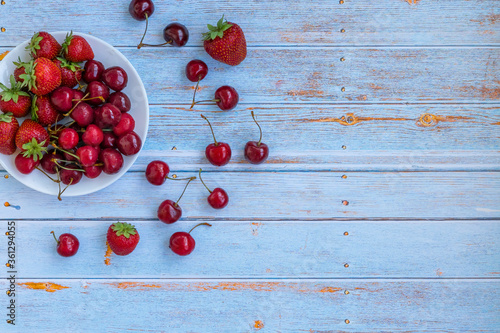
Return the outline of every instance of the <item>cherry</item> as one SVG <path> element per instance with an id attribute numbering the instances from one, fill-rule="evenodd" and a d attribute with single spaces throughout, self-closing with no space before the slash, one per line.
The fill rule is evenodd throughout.
<path id="1" fill-rule="evenodd" d="M 120 91 L 126 87 L 128 82 L 128 76 L 126 72 L 123 68 L 116 66 L 106 69 L 102 74 L 102 81 L 110 88 L 116 91 Z"/>
<path id="2" fill-rule="evenodd" d="M 112 148 L 106 148 L 101 151 L 99 155 L 99 159 L 103 164 L 103 172 L 107 174 L 117 174 L 122 167 L 124 162 L 123 157 L 118 151 Z"/>
<path id="3" fill-rule="evenodd" d="M 90 124 L 92 125 L 88 125 L 85 131 L 82 136 L 82 140 L 86 145 L 97 146 L 101 144 L 104 138 L 104 134 L 102 130 L 96 125 L 94 124 Z"/>
<path id="4" fill-rule="evenodd" d="M 205 116 L 201 115 L 201 117 L 207 121 L 209 125 L 214 139 L 214 143 L 210 144 L 206 147 L 205 153 L 206 157 L 211 164 L 217 166 L 224 166 L 230 161 L 231 157 L 231 150 L 230 146 L 226 143 L 221 142 L 217 142 L 211 124 Z"/>
<path id="5" fill-rule="evenodd" d="M 191 108 L 191 110 L 194 106 L 196 104 L 208 102 L 215 102 L 222 111 L 228 111 L 234 109 L 237 105 L 239 101 L 239 96 L 237 92 L 233 87 L 229 86 L 222 86 L 216 90 L 215 94 L 215 98 L 212 100 L 207 100 L 195 102 L 193 101 Z"/>
<path id="6" fill-rule="evenodd" d="M 132 0 L 129 6 L 129 12 L 133 18 L 139 21 L 143 21 L 145 20 L 147 21 L 149 17 L 151 17 L 154 12 L 154 5 L 153 1 L 149 0 Z"/>
<path id="7" fill-rule="evenodd" d="M 78 148 L 75 154 L 79 157 L 80 163 L 83 167 L 88 167 L 92 166 L 97 162 L 99 153 L 97 149 L 91 146 L 83 146 L 79 148 Z"/>
<path id="8" fill-rule="evenodd" d="M 84 93 L 81 91 L 77 89 L 73 89 L 73 106 L 76 106 L 80 100 L 84 99 Z"/>
<path id="9" fill-rule="evenodd" d="M 55 109 L 61 113 L 65 113 L 72 109 L 73 105 L 74 90 L 68 87 L 62 86 L 53 91 L 50 96 L 50 99 Z"/>
<path id="10" fill-rule="evenodd" d="M 23 174 L 29 174 L 33 172 L 38 166 L 40 164 L 40 160 L 35 161 L 32 157 L 24 157 L 22 154 L 24 153 L 20 153 L 16 156 L 15 161 L 15 165 L 18 171 Z"/>
<path id="11" fill-rule="evenodd" d="M 104 148 L 115 148 L 116 146 L 117 137 L 111 132 L 104 132 L 103 136 L 103 140 L 101 144 L 101 147 Z"/>
<path id="12" fill-rule="evenodd" d="M 71 150 L 65 151 L 63 152 L 64 160 L 69 161 L 78 161 L 78 160 L 75 154 L 76 154 L 76 151 L 73 149 L 69 149 Z"/>
<path id="13" fill-rule="evenodd" d="M 84 167 L 83 166 L 85 176 L 90 179 L 94 179 L 98 177 L 102 172 L 103 169 L 102 166 L 96 165 L 92 165 L 94 166 Z"/>
<path id="14" fill-rule="evenodd" d="M 208 66 L 203 61 L 195 59 L 195 60 L 190 61 L 186 66 L 186 75 L 188 79 L 192 82 L 197 82 L 197 84 L 194 91 L 193 102 L 191 108 L 193 107 L 195 103 L 196 93 L 198 89 L 199 85 L 199 82 L 205 78 L 208 72 Z"/>
<path id="15" fill-rule="evenodd" d="M 64 157 L 61 153 L 57 153 L 54 149 L 43 156 L 40 163 L 41 166 L 44 171 L 50 174 L 56 174 L 58 166 L 56 162 L 64 159 Z"/>
<path id="16" fill-rule="evenodd" d="M 58 141 L 59 145 L 62 149 L 68 150 L 73 148 L 76 147 L 79 141 L 79 136 L 76 130 L 75 130 L 71 128 L 65 128 L 60 132 Z"/>
<path id="17" fill-rule="evenodd" d="M 213 225 L 206 223 L 200 223 L 191 229 L 188 233 L 184 232 L 177 232 L 172 235 L 169 242 L 169 246 L 173 252 L 181 256 L 186 256 L 193 252 L 195 248 L 195 240 L 190 234 L 194 229 L 201 225 L 205 225 L 210 227 Z"/>
<path id="18" fill-rule="evenodd" d="M 102 129 L 107 128 L 112 128 L 116 126 L 121 121 L 122 114 L 118 108 L 110 103 L 107 103 L 95 110 L 94 119 L 95 124 Z"/>
<path id="19" fill-rule="evenodd" d="M 56 237 L 54 231 L 51 231 L 57 243 L 57 253 L 62 256 L 65 257 L 69 257 L 74 256 L 77 252 L 79 248 L 79 242 L 76 236 L 73 235 L 68 233 L 61 234 L 58 240 Z"/>
<path id="20" fill-rule="evenodd" d="M 87 103 L 85 102 L 81 102 L 77 105 L 76 105 L 71 113 L 71 117 L 78 125 L 82 127 L 86 127 L 90 125 L 94 120 L 94 112 L 93 108 Z"/>
<path id="21" fill-rule="evenodd" d="M 90 94 L 89 95 L 88 103 L 92 105 L 99 105 L 101 104 L 109 98 L 110 92 L 108 87 L 103 83 L 99 81 L 93 81 L 88 84 L 86 91 L 86 94 Z"/>
<path id="22" fill-rule="evenodd" d="M 227 206 L 229 199 L 227 192 L 221 188 L 215 188 L 212 192 L 203 181 L 201 177 L 201 173 L 202 169 L 200 169 L 199 172 L 199 177 L 202 183 L 205 187 L 210 193 L 210 194 L 207 198 L 209 205 L 215 209 L 221 209 Z"/>
<path id="23" fill-rule="evenodd" d="M 84 67 L 84 73 L 82 77 L 85 82 L 89 83 L 93 81 L 100 81 L 103 73 L 105 69 L 104 65 L 99 61 L 95 60 L 91 60 L 87 61 Z"/>
<path id="24" fill-rule="evenodd" d="M 142 141 L 138 134 L 132 131 L 123 135 L 118 138 L 116 145 L 119 150 L 123 155 L 128 156 L 137 154 L 141 149 L 142 145 Z"/>
<path id="25" fill-rule="evenodd" d="M 71 164 L 64 166 L 64 167 L 60 172 L 60 174 L 61 182 L 66 185 L 75 185 L 79 183 L 83 175 L 82 170 L 77 168 L 77 166 Z"/>
<path id="26" fill-rule="evenodd" d="M 146 24 L 146 30 L 140 43 L 138 46 L 138 49 L 145 46 L 150 47 L 159 47 L 169 45 L 169 44 L 176 47 L 180 47 L 185 46 L 189 39 L 189 32 L 187 28 L 182 24 L 175 22 L 169 24 L 164 28 L 163 35 L 164 39 L 166 42 L 162 44 L 153 45 L 149 44 L 144 44 L 143 41 L 148 29 L 148 24 Z"/>
<path id="27" fill-rule="evenodd" d="M 135 127 L 135 121 L 133 117 L 130 114 L 126 113 L 122 113 L 122 116 L 120 121 L 113 129 L 113 133 L 119 137 L 125 134 L 133 131 Z"/>
<path id="28" fill-rule="evenodd" d="M 193 180 L 197 177 L 191 177 L 185 187 L 184 190 L 178 200 L 175 202 L 171 200 L 166 200 L 161 203 L 158 209 L 157 214 L 159 220 L 167 224 L 172 224 L 179 220 L 182 215 L 182 210 L 178 203 L 181 199 L 185 192 L 189 184 Z"/>
<path id="29" fill-rule="evenodd" d="M 259 128 L 260 132 L 260 137 L 258 142 L 254 141 L 250 141 L 246 143 L 244 150 L 244 155 L 247 161 L 253 164 L 259 164 L 264 162 L 268 157 L 269 153 L 269 149 L 267 145 L 261 142 L 262 140 L 262 129 L 256 120 L 253 110 L 251 113 L 253 119 Z"/>
<path id="30" fill-rule="evenodd" d="M 145 174 L 148 181 L 153 185 L 159 186 L 164 184 L 167 178 L 170 171 L 168 164 L 162 161 L 156 160 L 149 163 L 146 170 Z"/>
<path id="31" fill-rule="evenodd" d="M 114 105 L 123 113 L 130 111 L 131 107 L 131 103 L 129 97 L 125 94 L 122 92 L 114 92 L 109 96 L 108 101 L 110 103 Z"/>

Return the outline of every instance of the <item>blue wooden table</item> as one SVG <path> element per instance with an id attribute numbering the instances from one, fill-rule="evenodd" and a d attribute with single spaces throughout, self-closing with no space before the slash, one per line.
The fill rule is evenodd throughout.
<path id="1" fill-rule="evenodd" d="M 131 61 L 143 79 L 150 100 L 150 131 L 140 158 L 121 180 L 99 192 L 58 202 L 56 198 L 34 192 L 0 170 L 0 200 L 21 208 L 0 207 L 0 235 L 13 220 L 16 225 L 16 326 L 6 324 L 10 285 L 8 267 L 1 270 L 0 332 L 494 332 L 500 331 L 500 47 L 500 8 L 498 0 L 309 0 L 157 1 L 147 41 L 160 43 L 163 26 L 175 20 L 184 23 L 192 34 L 185 48 L 136 48 L 145 24 L 130 18 L 127 0 L 87 1 L 5 0 L 0 7 L 0 54 L 7 52 L 37 31 L 71 30 L 91 34 L 113 44 Z M 163 200 L 177 196 L 185 185 L 174 181 L 158 189 L 145 181 L 144 167 L 153 159 L 164 159 L 178 177 L 191 176 L 202 166 L 206 183 L 227 189 L 231 202 L 225 210 L 215 211 L 206 204 L 206 190 L 196 181 L 183 198 L 184 217 L 175 225 L 164 225 L 156 220 L 156 209 Z M 235 68 L 215 62 L 204 52 L 200 38 L 206 23 L 214 23 L 223 14 L 244 29 L 249 46 L 248 59 Z M 194 87 L 183 75 L 187 61 L 200 58 L 209 64 L 210 77 L 202 82 L 198 96 L 210 97 L 217 87 L 229 83 L 240 92 L 241 102 L 233 112 L 219 112 L 209 105 L 188 110 Z M 142 239 L 133 254 L 121 258 L 107 252 L 105 237 L 108 226 L 115 221 L 131 221 L 138 229 Z M 235 151 L 231 163 L 222 169 L 210 166 L 203 155 L 211 136 L 200 112 L 212 119 L 220 140 L 229 142 Z M 246 141 L 256 139 L 258 132 L 249 115 L 252 109 L 257 115 L 272 153 L 267 163 L 256 167 L 246 163 L 241 152 Z M 207 221 L 214 227 L 196 231 L 197 248 L 190 257 L 176 257 L 166 245 L 171 234 Z M 75 233 L 82 245 L 75 258 L 58 257 L 50 231 Z M 6 236 L 0 240 L 0 263 L 8 260 Z"/>

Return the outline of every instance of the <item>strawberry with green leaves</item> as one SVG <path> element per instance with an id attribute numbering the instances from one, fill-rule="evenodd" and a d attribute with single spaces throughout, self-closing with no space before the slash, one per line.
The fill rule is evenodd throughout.
<path id="1" fill-rule="evenodd" d="M 246 58 L 247 50 L 246 40 L 243 31 L 237 24 L 225 21 L 224 16 L 218 21 L 217 26 L 207 25 L 209 30 L 208 32 L 203 34 L 204 48 L 211 57 L 216 60 L 232 66 L 235 66 L 239 64 Z"/>
<path id="2" fill-rule="evenodd" d="M 16 82 L 21 82 L 19 83 L 23 84 L 23 90 L 27 88 L 25 84 L 24 83 L 26 77 L 26 73 L 31 71 L 31 67 L 32 63 L 30 62 L 24 62 L 19 58 L 17 62 L 13 62 L 16 67 L 14 71 L 14 75 Z"/>
<path id="3" fill-rule="evenodd" d="M 65 41 L 62 46 L 62 54 L 68 61 L 77 63 L 95 59 L 94 58 L 94 54 L 92 49 L 88 42 L 84 38 L 80 36 L 75 35 L 74 36 L 72 32 L 67 35 Z"/>
<path id="4" fill-rule="evenodd" d="M 135 226 L 128 223 L 117 222 L 113 224 L 108 228 L 107 237 L 107 241 L 111 249 L 115 254 L 123 256 L 129 254 L 134 251 L 138 243 L 140 238 Z"/>
<path id="5" fill-rule="evenodd" d="M 30 95 L 26 92 L 21 90 L 21 83 L 15 81 L 13 74 L 10 79 L 11 88 L 7 88 L 4 84 L 0 83 L 0 87 L 3 91 L 0 94 L 0 110 L 5 113 L 12 113 L 16 117 L 22 117 L 26 116 L 29 112 L 31 104 L 31 99 Z"/>
<path id="6" fill-rule="evenodd" d="M 32 103 L 31 110 L 31 118 L 42 126 L 46 126 L 57 123 L 59 119 L 64 117 L 56 110 L 49 97 L 50 96 L 35 96 Z"/>
<path id="7" fill-rule="evenodd" d="M 16 118 L 10 113 L 0 114 L 0 154 L 11 155 L 16 151 L 15 138 L 17 132 L 19 128 L 19 124 Z"/>
<path id="8" fill-rule="evenodd" d="M 65 86 L 71 88 L 75 87 L 79 82 L 82 78 L 82 74 L 83 70 L 79 64 L 71 62 L 63 58 L 59 57 L 54 60 L 54 62 L 61 70 L 62 77 L 62 81 L 61 86 Z"/>
<path id="9" fill-rule="evenodd" d="M 26 50 L 30 52 L 31 56 L 35 59 L 42 57 L 52 60 L 59 54 L 61 50 L 61 46 L 54 37 L 50 34 L 46 32 L 38 32 L 33 35 L 30 41 L 30 43 L 26 46 Z"/>
<path id="10" fill-rule="evenodd" d="M 18 130 L 16 134 L 15 141 L 17 148 L 21 149 L 24 157 L 32 157 L 35 162 L 43 157 L 43 152 L 45 152 L 47 147 L 49 143 L 49 136 L 48 132 L 44 129 L 42 125 L 30 119 L 26 119 L 21 125 Z"/>
<path id="11" fill-rule="evenodd" d="M 60 86 L 62 81 L 62 73 L 58 66 L 50 60 L 46 58 L 38 58 L 30 63 L 26 68 L 26 74 L 20 75 L 20 78 L 24 80 L 23 84 L 28 87 L 33 94 L 40 96 L 46 95 L 50 93 Z"/>

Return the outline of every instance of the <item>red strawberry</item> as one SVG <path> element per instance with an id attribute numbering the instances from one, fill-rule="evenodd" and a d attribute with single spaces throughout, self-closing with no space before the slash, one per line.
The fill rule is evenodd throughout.
<path id="1" fill-rule="evenodd" d="M 17 119 L 10 113 L 0 115 L 0 154 L 11 155 L 16 151 L 15 139 L 16 133 L 19 128 L 19 124 Z"/>
<path id="2" fill-rule="evenodd" d="M 28 67 L 26 67 L 27 73 L 20 78 L 25 78 L 24 84 L 27 85 L 31 92 L 39 96 L 47 95 L 60 86 L 62 81 L 62 76 L 61 71 L 55 63 L 46 58 L 38 58 Z"/>
<path id="3" fill-rule="evenodd" d="M 94 56 L 93 50 L 86 40 L 82 36 L 73 35 L 71 31 L 66 37 L 66 39 L 62 46 L 62 50 L 64 57 L 68 60 L 72 62 L 82 62 L 90 60 L 93 60 Z"/>
<path id="4" fill-rule="evenodd" d="M 23 84 L 26 78 L 27 78 L 26 73 L 30 71 L 30 65 L 32 65 L 28 62 L 29 63 L 24 62 L 19 58 L 18 62 L 13 62 L 16 67 L 14 71 L 14 75 L 16 82 L 19 82 Z M 26 89 L 25 85 L 23 85 L 23 88 Z"/>
<path id="5" fill-rule="evenodd" d="M 224 22 L 224 15 L 218 22 L 216 27 L 207 24 L 209 32 L 203 34 L 204 38 L 204 47 L 206 51 L 212 58 L 216 60 L 232 66 L 235 66 L 239 64 L 246 58 L 247 52 L 246 40 L 243 31 L 237 24 L 225 21 Z"/>
<path id="6" fill-rule="evenodd" d="M 31 111 L 31 116 L 32 120 L 37 121 L 41 126 L 46 126 L 57 123 L 58 119 L 62 117 L 58 111 L 54 107 L 48 96 L 34 96 Z"/>
<path id="7" fill-rule="evenodd" d="M 26 50 L 29 51 L 33 58 L 36 59 L 41 57 L 50 59 L 54 59 L 61 51 L 61 46 L 54 37 L 50 34 L 46 32 L 39 32 L 34 34 L 31 40 L 29 45 L 26 46 Z"/>
<path id="8" fill-rule="evenodd" d="M 46 149 L 49 143 L 49 135 L 45 129 L 41 125 L 34 121 L 30 119 L 26 119 L 21 125 L 18 130 L 16 134 L 15 141 L 16 146 L 23 151 L 23 157 L 33 157 L 35 162 L 43 157 L 43 153 Z"/>
<path id="9" fill-rule="evenodd" d="M 0 109 L 5 113 L 11 112 L 15 117 L 23 117 L 27 115 L 29 111 L 31 104 L 31 98 L 29 94 L 21 90 L 21 83 L 15 81 L 13 74 L 10 79 L 11 84 L 11 88 L 8 88 L 0 82 L 0 87 L 3 91 L 0 94 Z"/>
<path id="10" fill-rule="evenodd" d="M 120 255 L 127 255 L 131 253 L 136 247 L 138 243 L 140 238 L 135 226 L 128 223 L 117 222 L 113 224 L 108 228 L 107 237 L 107 241 L 111 249 L 115 254 Z"/>
<path id="11" fill-rule="evenodd" d="M 82 78 L 82 69 L 77 63 L 73 63 L 63 58 L 58 57 L 54 62 L 61 70 L 62 76 L 62 81 L 61 86 L 65 86 L 71 88 L 75 87 L 79 82 Z"/>

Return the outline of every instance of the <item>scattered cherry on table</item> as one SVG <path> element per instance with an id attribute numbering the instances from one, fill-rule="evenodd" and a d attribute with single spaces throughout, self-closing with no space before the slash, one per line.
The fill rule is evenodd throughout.
<path id="1" fill-rule="evenodd" d="M 262 143 L 262 130 L 256 119 L 253 110 L 251 113 L 253 119 L 257 125 L 259 129 L 260 133 L 260 137 L 258 142 L 256 141 L 250 141 L 246 143 L 244 150 L 244 155 L 247 161 L 253 164 L 260 164 L 264 162 L 268 158 L 269 154 L 269 147 L 264 143 Z"/>
<path id="2" fill-rule="evenodd" d="M 177 232 L 172 235 L 169 242 L 169 246 L 172 251 L 177 254 L 181 256 L 186 256 L 192 253 L 195 248 L 196 243 L 194 239 L 191 235 L 192 231 L 199 226 L 204 225 L 211 227 L 212 225 L 208 223 L 200 223 L 194 227 L 188 232 Z"/>
<path id="3" fill-rule="evenodd" d="M 234 109 L 237 105 L 239 101 L 239 95 L 235 88 L 225 85 L 227 86 L 222 86 L 216 90 L 213 100 L 206 100 L 194 102 L 194 100 L 192 104 L 191 109 L 197 104 L 209 102 L 215 103 L 222 111 L 228 111 Z"/>
<path id="4" fill-rule="evenodd" d="M 65 233 L 60 235 L 58 240 L 56 237 L 54 231 L 51 231 L 57 243 L 57 253 L 62 256 L 65 257 L 69 257 L 73 256 L 78 252 L 79 246 L 79 241 L 76 236 L 73 235 L 69 233 Z"/>
<path id="5" fill-rule="evenodd" d="M 229 144 L 222 142 L 218 142 L 215 137 L 212 126 L 208 119 L 203 115 L 200 116 L 207 121 L 209 125 L 214 139 L 214 143 L 209 144 L 206 148 L 205 153 L 206 157 L 211 164 L 217 166 L 223 166 L 230 162 L 232 152 Z"/>
<path id="6" fill-rule="evenodd" d="M 178 203 L 179 203 L 191 181 L 196 179 L 196 177 L 191 177 L 185 187 L 184 190 L 178 200 L 175 202 L 171 200 L 166 200 L 161 203 L 157 211 L 157 215 L 160 221 L 167 224 L 171 224 L 177 222 L 181 218 L 182 214 L 182 210 Z"/>
<path id="7" fill-rule="evenodd" d="M 220 188 L 215 188 L 214 190 L 210 190 L 203 180 L 202 181 L 201 173 L 202 169 L 200 167 L 199 172 L 199 178 L 202 183 L 205 187 L 210 193 L 210 194 L 207 198 L 209 205 L 215 209 L 221 209 L 227 206 L 229 201 L 229 198 L 227 193 L 224 189 Z"/>

